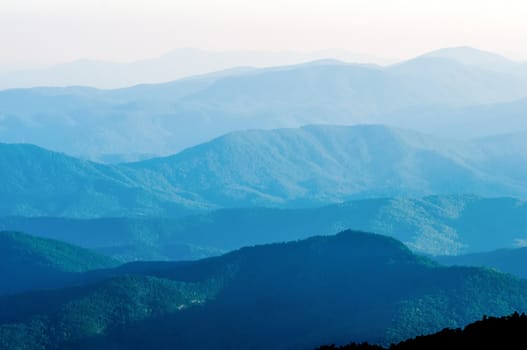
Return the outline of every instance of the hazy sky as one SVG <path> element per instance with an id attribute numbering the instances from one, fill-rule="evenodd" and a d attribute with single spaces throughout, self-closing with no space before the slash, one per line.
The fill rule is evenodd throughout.
<path id="1" fill-rule="evenodd" d="M 86 58 L 119 61 L 128 61 L 157 56 L 174 48 L 191 47 L 215 50 L 241 49 L 246 50 L 295 50 L 307 51 L 330 48 L 340 48 L 360 53 L 393 58 L 404 58 L 442 47 L 467 45 L 504 54 L 516 59 L 527 60 L 527 1 L 520 0 L 287 0 L 19 0 L 0 0 L 0 65 L 47 64 Z"/>

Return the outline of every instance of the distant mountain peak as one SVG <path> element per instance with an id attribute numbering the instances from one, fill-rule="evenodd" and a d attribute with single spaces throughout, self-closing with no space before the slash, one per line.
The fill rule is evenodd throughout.
<path id="1" fill-rule="evenodd" d="M 420 57 L 449 59 L 465 65 L 470 65 L 485 69 L 496 71 L 500 71 L 505 69 L 508 70 L 517 65 L 518 63 L 503 56 L 495 53 L 478 49 L 468 46 L 461 46 L 459 47 L 453 47 L 436 50 L 420 56 Z"/>
<path id="2" fill-rule="evenodd" d="M 475 57 L 488 57 L 488 58 L 492 57 L 496 59 L 511 61 L 513 61 L 499 54 L 488 51 L 483 50 L 468 46 L 459 46 L 457 47 L 449 47 L 436 50 L 430 52 L 423 55 L 424 56 L 431 56 L 440 57 L 449 56 L 454 57 L 462 55 L 470 56 Z"/>

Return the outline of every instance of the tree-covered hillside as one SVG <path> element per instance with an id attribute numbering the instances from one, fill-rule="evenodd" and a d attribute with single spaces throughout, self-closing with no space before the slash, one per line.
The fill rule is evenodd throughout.
<path id="1" fill-rule="evenodd" d="M 23 233 L 0 231 L 0 276 L 0 295 L 47 288 L 60 287 L 73 280 L 75 273 L 107 268 L 116 267 L 120 263 L 113 259 L 82 248 L 58 241 L 30 236 Z"/>
<path id="2" fill-rule="evenodd" d="M 316 208 L 290 210 L 265 208 L 224 209 L 202 214 L 172 219 L 164 218 L 120 218 L 86 219 L 0 217 L 0 229 L 21 231 L 64 241 L 108 254 L 128 261 L 143 260 L 185 260 L 201 258 L 240 248 L 244 246 L 301 239 L 314 235 L 333 234 L 348 228 L 388 235 L 402 241 L 417 252 L 433 255 L 448 255 L 478 252 L 517 246 L 527 237 L 527 206 L 524 201 L 513 198 L 484 198 L 467 195 L 435 196 L 414 199 L 404 198 L 388 198 L 360 200 Z"/>
<path id="3" fill-rule="evenodd" d="M 168 157 L 148 160 L 128 165 L 136 169 L 150 170 L 162 175 L 174 188 L 183 188 L 223 207 L 257 206 L 302 207 L 334 203 L 357 198 L 387 197 L 400 196 L 411 197 L 435 194 L 478 194 L 487 196 L 522 195 L 527 192 L 527 183 L 513 179 L 514 169 L 496 175 L 489 167 L 485 153 L 472 144 L 436 138 L 415 132 L 376 125 L 342 126 L 317 125 L 293 129 L 281 129 L 268 131 L 254 130 L 232 133 Z"/>
<path id="4" fill-rule="evenodd" d="M 0 203 L 0 215 L 37 216 L 52 216 L 86 218 L 117 216 L 122 217 L 171 217 L 218 208 L 234 208 L 254 206 L 301 208 L 332 204 L 355 199 L 402 196 L 417 197 L 428 195 L 469 194 L 488 196 L 515 196 L 521 198 L 527 194 L 526 169 L 527 160 L 521 152 L 511 153 L 497 140 L 475 143 L 446 140 L 415 132 L 376 125 L 351 126 L 304 126 L 298 129 L 254 130 L 231 133 L 169 157 L 152 159 L 140 162 L 115 165 L 106 165 L 85 161 L 29 145 L 0 144 L 0 194 L 5 200 Z"/>
<path id="5" fill-rule="evenodd" d="M 39 344 L 46 349 L 62 348 L 141 349 L 147 348 L 166 349 L 176 348 L 195 349 L 268 349 L 313 348 L 318 345 L 334 342 L 365 341 L 384 344 L 438 331 L 446 327 L 462 327 L 484 315 L 503 315 L 527 309 L 527 282 L 488 270 L 476 268 L 442 267 L 412 253 L 401 243 L 391 238 L 358 232 L 347 231 L 334 236 L 316 237 L 301 241 L 245 248 L 220 257 L 185 263 L 135 263 L 114 269 L 85 274 L 87 284 L 82 287 L 18 296 L 0 298 L 3 341 L 10 349 Z M 181 301 L 181 293 L 192 296 Z M 176 292 L 185 286 L 187 292 Z"/>
<path id="6" fill-rule="evenodd" d="M 179 215 L 189 212 L 188 206 L 199 208 L 199 204 L 189 205 L 194 201 L 186 198 L 183 191 L 177 191 L 153 173 L 147 172 L 139 174 L 124 167 L 99 164 L 70 157 L 60 153 L 51 152 L 31 145 L 21 144 L 0 144 L 0 177 L 2 181 L 0 185 L 0 214 L 5 215 L 45 216 L 82 217 L 125 216 L 158 215 L 162 214 Z"/>

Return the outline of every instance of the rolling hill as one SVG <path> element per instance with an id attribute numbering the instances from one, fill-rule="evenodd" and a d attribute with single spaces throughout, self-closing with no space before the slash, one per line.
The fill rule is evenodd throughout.
<path id="1" fill-rule="evenodd" d="M 53 150 L 88 159 L 111 162 L 143 159 L 149 155 L 162 156 L 172 154 L 232 131 L 258 128 L 265 129 L 302 126 L 308 124 L 340 124 L 389 123 L 393 126 L 415 128 L 423 124 L 420 115 L 412 114 L 415 119 L 411 124 L 407 112 L 414 109 L 442 111 L 453 107 L 469 122 L 480 117 L 473 109 L 495 104 L 500 118 L 512 118 L 519 112 L 505 108 L 504 103 L 527 98 L 527 75 L 519 73 L 525 71 L 519 63 L 514 73 L 492 70 L 479 63 L 486 60 L 489 54 L 473 50 L 469 62 L 452 56 L 467 56 L 466 49 L 458 49 L 451 54 L 421 56 L 411 60 L 387 67 L 352 64 L 328 60 L 318 61 L 290 66 L 255 69 L 235 69 L 163 83 L 110 90 L 100 90 L 80 87 L 19 89 L 0 91 L 0 141 L 12 143 L 31 143 Z M 455 133 L 459 118 L 450 118 L 441 114 L 439 120 L 449 121 L 441 130 L 443 135 L 451 136 Z M 470 123 L 477 126 L 476 130 L 489 129 L 489 124 Z M 515 130 L 512 126 L 502 132 L 511 132 Z"/>
<path id="2" fill-rule="evenodd" d="M 480 50 L 464 46 L 466 47 L 455 47 L 440 49 L 429 53 L 424 56 L 429 57 L 434 57 L 452 60 L 465 65 L 473 66 L 488 70 L 509 73 L 519 73 L 527 74 L 527 66 L 522 62 L 515 61 L 494 53 Z"/>
<path id="3" fill-rule="evenodd" d="M 456 256 L 441 256 L 435 257 L 435 260 L 446 265 L 475 266 L 492 268 L 503 272 L 512 274 L 522 278 L 527 279 L 527 250 L 526 246 L 521 248 L 516 248 L 502 249 L 485 252 L 476 253 Z M 524 245 L 525 241 L 522 241 L 517 243 Z"/>
<path id="4" fill-rule="evenodd" d="M 436 196 L 413 199 L 394 198 L 358 200 L 323 207 L 291 210 L 267 208 L 224 209 L 180 218 L 107 218 L 93 219 L 0 217 L 0 230 L 17 230 L 67 242 L 114 256 L 127 261 L 144 260 L 185 260 L 201 258 L 251 245 L 302 239 L 313 235 L 332 234 L 348 228 L 379 233 L 397 238 L 417 252 L 433 255 L 452 255 L 515 247 L 527 238 L 527 206 L 524 201 L 512 198 L 481 198 L 469 195 Z"/>
<path id="5" fill-rule="evenodd" d="M 17 293 L 34 290 L 65 286 L 73 278 L 74 273 L 118 266 L 118 261 L 82 248 L 58 241 L 30 236 L 23 233 L 0 231 L 0 273 L 3 277 L 0 281 L 0 295 Z"/>
<path id="6" fill-rule="evenodd" d="M 154 58 L 125 63 L 111 62 L 92 60 L 81 60 L 60 64 L 47 68 L 7 72 L 0 74 L 0 89 L 22 88 L 40 86 L 90 86 L 108 89 L 120 88 L 140 84 L 154 84 L 237 67 L 265 67 L 294 64 L 332 57 L 338 59 L 350 62 L 372 62 L 383 64 L 391 62 L 392 60 L 354 53 L 344 50 L 324 50 L 308 53 L 287 51 L 281 52 L 259 51 L 231 51 L 217 52 L 191 48 L 176 49 Z"/>
<path id="7" fill-rule="evenodd" d="M 192 203 L 191 199 L 184 199 L 185 193 L 166 186 L 160 177 L 148 172 L 137 174 L 123 167 L 103 165 L 70 157 L 63 154 L 48 151 L 31 145 L 13 144 L 0 144 L 0 195 L 3 199 L 0 203 L 0 212 L 9 215 L 87 217 L 110 216 L 122 216 L 125 212 L 130 216 L 146 215 L 167 212 L 175 214 L 188 213 L 185 203 Z"/>
<path id="8" fill-rule="evenodd" d="M 491 141 L 466 142 L 437 138 L 411 131 L 376 125 L 348 126 L 326 126 L 318 125 L 295 129 L 257 130 L 231 133 L 172 156 L 116 165 L 107 165 L 81 160 L 30 145 L 0 144 L 0 194 L 5 200 L 0 203 L 0 215 L 35 216 L 62 216 L 84 218 L 119 216 L 134 217 L 144 216 L 172 217 L 216 208 L 262 206 L 289 208 L 310 207 L 363 198 L 404 196 L 409 197 L 466 193 L 483 196 L 507 196 L 523 198 L 527 195 L 526 164 L 527 160 L 520 150 L 511 153 L 510 144 Z"/>
<path id="9" fill-rule="evenodd" d="M 7 347 L 38 346 L 45 349 L 59 348 L 148 348 L 167 349 L 177 347 L 189 349 L 270 349 L 308 348 L 330 342 L 366 341 L 384 344 L 438 331 L 446 327 L 462 327 L 484 315 L 504 315 L 527 309 L 527 282 L 485 269 L 438 266 L 426 259 L 413 254 L 400 242 L 383 236 L 347 231 L 331 237 L 315 237 L 303 241 L 246 248 L 223 256 L 190 263 L 136 263 L 109 270 L 88 274 L 94 283 L 82 287 L 0 298 L 1 339 Z M 17 309 L 23 299 L 25 307 Z"/>
<path id="10" fill-rule="evenodd" d="M 514 195 L 522 197 L 526 194 L 527 184 L 516 177 L 514 167 L 495 175 L 492 165 L 494 160 L 474 144 L 436 138 L 415 132 L 375 125 L 353 126 L 325 126 L 319 125 L 292 129 L 280 129 L 268 131 L 248 131 L 231 133 L 169 157 L 148 160 L 128 165 L 133 168 L 153 171 L 163 175 L 172 186 L 196 193 L 222 206 L 234 207 L 254 205 L 303 206 L 338 202 L 355 198 L 405 196 L 419 196 L 431 194 L 452 194 L 467 193 L 488 196 Z"/>

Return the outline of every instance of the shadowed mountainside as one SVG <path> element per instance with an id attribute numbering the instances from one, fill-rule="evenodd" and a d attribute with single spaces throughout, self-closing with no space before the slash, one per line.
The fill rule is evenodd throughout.
<path id="1" fill-rule="evenodd" d="M 108 218 L 92 219 L 5 217 L 0 217 L 0 229 L 26 232 L 36 235 L 64 241 L 130 261 L 137 260 L 184 260 L 201 258 L 250 245 L 301 239 L 314 235 L 333 234 L 347 228 L 376 232 L 394 237 L 402 241 L 415 251 L 432 255 L 451 255 L 515 247 L 522 244 L 527 237 L 527 207 L 524 201 L 513 198 L 484 198 L 468 195 L 434 196 L 414 199 L 393 198 L 358 200 L 323 207 L 291 210 L 266 208 L 223 209 L 206 213 L 179 218 Z"/>
<path id="2" fill-rule="evenodd" d="M 376 345 L 372 345 L 365 343 L 354 343 L 347 345 L 338 347 L 333 345 L 320 347 L 316 350 L 381 350 L 385 349 L 396 350 L 410 350 L 438 348 L 483 349 L 487 348 L 524 349 L 526 341 L 524 335 L 527 328 L 527 316 L 523 313 L 521 314 L 515 313 L 509 316 L 497 317 L 489 317 L 485 316 L 482 320 L 469 324 L 463 328 L 449 329 L 445 329 L 435 334 L 420 336 L 404 341 L 386 348 Z"/>
<path id="3" fill-rule="evenodd" d="M 82 248 L 58 241 L 34 237 L 21 233 L 0 231 L 0 273 L 2 277 L 0 281 L 0 295 L 18 293 L 26 291 L 57 287 L 65 284 L 72 278 L 75 273 L 118 266 L 118 261 Z"/>
<path id="4" fill-rule="evenodd" d="M 345 343 L 352 340 L 380 343 L 394 342 L 418 335 L 436 332 L 446 327 L 461 327 L 480 318 L 482 314 L 503 315 L 527 309 L 527 282 L 485 269 L 439 266 L 424 258 L 414 255 L 400 242 L 383 236 L 347 231 L 334 236 L 310 238 L 302 241 L 245 248 L 222 256 L 189 263 L 134 263 L 114 269 L 83 274 L 87 285 L 74 288 L 0 298 L 1 339 L 6 347 L 39 346 L 45 349 L 92 348 L 167 349 L 177 347 L 189 349 L 230 349 L 235 348 L 272 349 L 308 348 L 331 342 Z"/>

